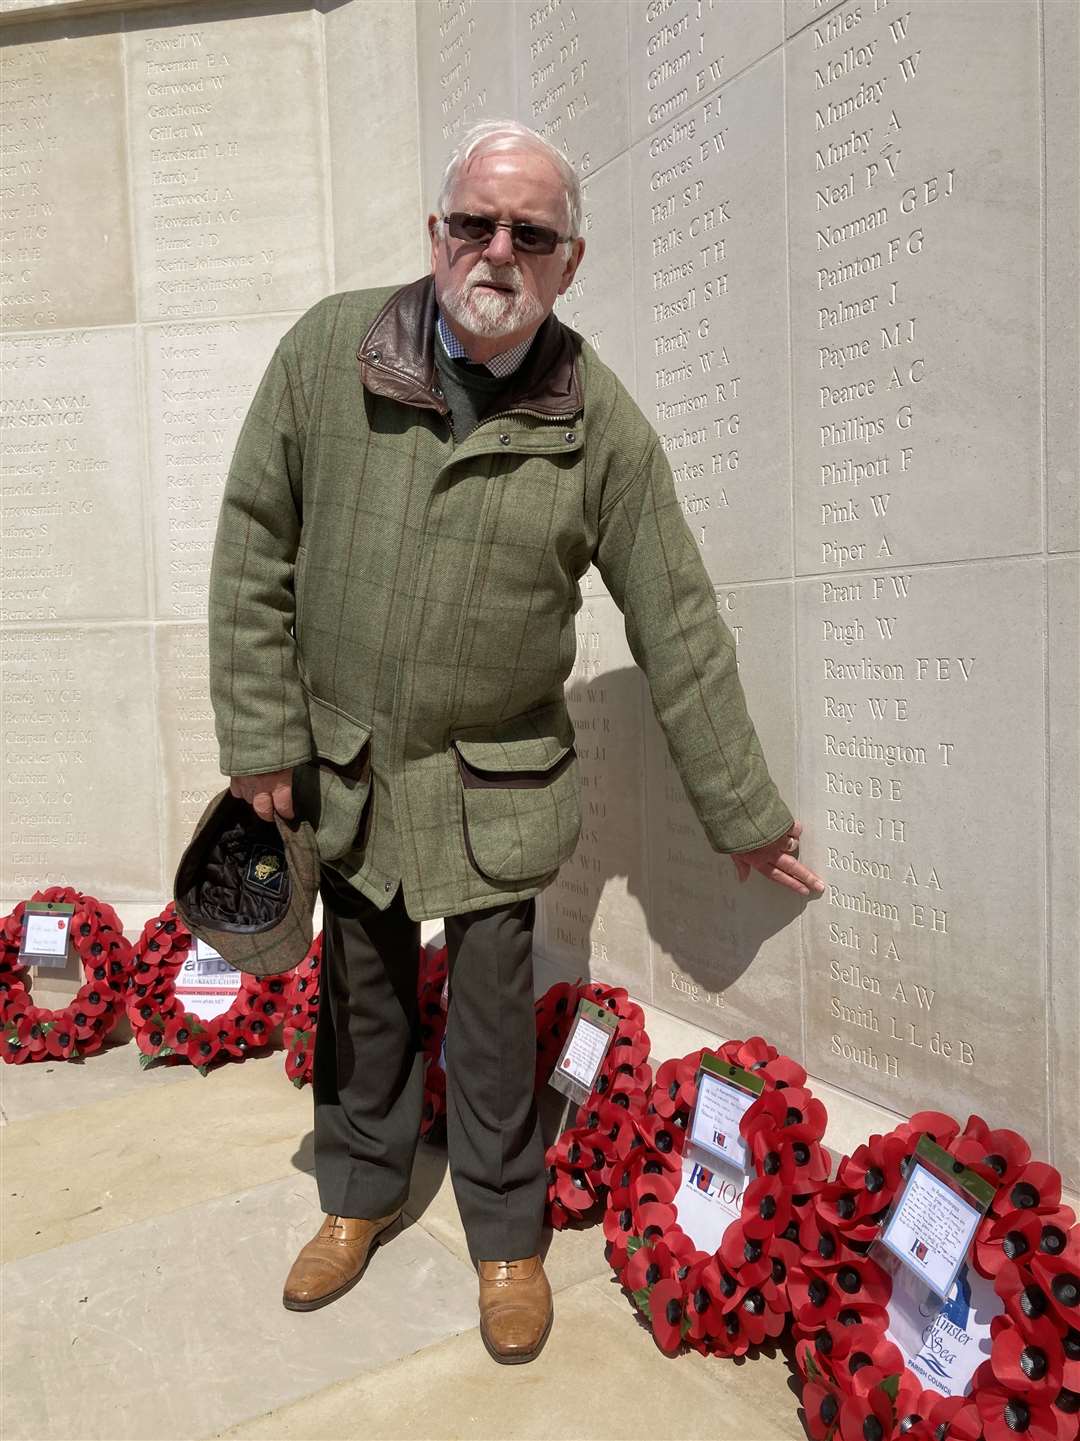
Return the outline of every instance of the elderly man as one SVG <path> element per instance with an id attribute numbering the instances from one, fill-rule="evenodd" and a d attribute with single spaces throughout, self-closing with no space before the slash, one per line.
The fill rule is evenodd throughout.
<path id="1" fill-rule="evenodd" d="M 593 561 L 618 605 L 681 777 L 712 847 L 803 895 L 822 885 L 797 859 L 798 827 L 772 784 L 738 683 L 732 639 L 717 615 L 714 592 L 683 519 L 659 440 L 611 371 L 551 311 L 583 260 L 580 186 L 564 156 L 522 125 L 487 122 L 467 135 L 451 159 L 429 228 L 432 274 L 403 288 L 341 293 L 316 304 L 282 339 L 256 395 L 231 465 L 217 537 L 210 594 L 212 685 L 223 770 L 262 818 L 300 814 L 314 823 L 323 867 L 324 973 L 314 1064 L 316 1178 L 325 1222 L 298 1256 L 285 1284 L 284 1305 L 307 1311 L 340 1297 L 360 1276 L 373 1245 L 402 1213 L 420 1122 L 422 1079 L 416 992 L 420 919 L 444 917 L 450 968 L 447 1038 L 447 1124 L 450 1173 L 479 1280 L 482 1339 L 497 1362 L 532 1360 L 551 1327 L 551 1296 L 538 1253 L 546 1188 L 535 1099 L 531 949 L 536 897 L 573 853 L 581 824 L 580 780 L 563 688 L 573 664 L 580 578 Z"/>

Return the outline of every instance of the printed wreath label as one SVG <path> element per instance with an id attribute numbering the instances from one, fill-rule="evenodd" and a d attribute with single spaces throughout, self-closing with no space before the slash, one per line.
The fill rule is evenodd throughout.
<path id="1" fill-rule="evenodd" d="M 286 976 L 257 977 L 244 974 L 239 990 L 228 1009 L 215 1017 L 203 1018 L 186 1009 L 176 993 L 176 978 L 193 944 L 192 937 L 170 903 L 160 914 L 147 922 L 136 946 L 127 999 L 127 1012 L 143 1068 L 156 1059 L 174 1057 L 191 1062 L 204 1076 L 213 1062 L 223 1059 L 241 1060 L 252 1051 L 270 1046 L 274 1031 L 285 1015 Z"/>
<path id="2" fill-rule="evenodd" d="M 799 1231 L 829 1173 L 829 1162 L 821 1142 L 827 1120 L 825 1106 L 807 1089 L 805 1070 L 757 1035 L 662 1063 L 644 1114 L 628 1118 L 633 1131 L 629 1154 L 609 1193 L 604 1221 L 608 1259 L 623 1285 L 650 1324 L 657 1346 L 671 1354 L 684 1343 L 706 1354 L 736 1356 L 783 1333 L 794 1308 L 789 1283 L 799 1258 Z M 722 1179 L 701 1165 L 684 1170 L 687 1130 L 697 1097 L 697 1079 L 703 1055 L 759 1076 L 764 1088 L 742 1115 L 738 1128 L 751 1166 L 741 1192 L 724 1196 Z M 704 1191 L 714 1207 L 728 1211 L 716 1249 L 704 1249 L 688 1231 L 703 1214 L 687 1202 L 695 1188 Z M 680 1225 L 681 1206 L 694 1215 Z"/>
<path id="3" fill-rule="evenodd" d="M 570 1121 L 546 1152 L 547 1180 L 547 1220 L 555 1230 L 582 1220 L 606 1197 L 614 1177 L 626 1163 L 635 1135 L 630 1118 L 643 1116 L 653 1077 L 649 1063 L 650 1039 L 644 1028 L 644 1013 L 623 988 L 579 980 L 575 983 L 557 983 L 537 1001 L 536 1092 L 549 1081 L 582 999 L 608 1010 L 618 1021 L 588 1097 L 570 1110 Z"/>
<path id="4" fill-rule="evenodd" d="M 33 1005 L 29 970 L 19 959 L 26 903 L 21 901 L 0 923 L 0 1030 L 3 1060 L 10 1063 L 78 1059 L 98 1052 L 122 1013 L 134 951 L 123 935 L 121 923 L 113 907 L 70 887 L 55 886 L 35 892 L 30 900 L 69 903 L 74 906 L 69 942 L 80 959 L 86 979 L 69 1005 L 56 1010 Z"/>
<path id="5" fill-rule="evenodd" d="M 950 1115 L 921 1111 L 884 1136 L 874 1135 L 841 1162 L 835 1180 L 819 1191 L 801 1229 L 802 1262 L 792 1272 L 791 1291 L 796 1304 L 797 1361 L 804 1380 L 803 1402 L 809 1434 L 816 1441 L 1073 1441 L 1080 1433 L 1080 1228 L 1071 1209 L 1061 1204 L 1061 1177 L 1054 1168 L 1032 1159 L 1029 1144 L 1016 1132 L 992 1129 L 974 1114 L 963 1128 Z M 996 1188 L 993 1201 L 977 1228 L 967 1261 L 943 1308 L 927 1304 L 919 1350 L 901 1350 L 891 1331 L 894 1280 L 867 1254 L 906 1179 L 916 1148 L 924 1135 Z"/>

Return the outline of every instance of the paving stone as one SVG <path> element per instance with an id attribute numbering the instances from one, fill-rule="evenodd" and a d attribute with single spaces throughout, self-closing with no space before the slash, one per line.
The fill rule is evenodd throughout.
<path id="1" fill-rule="evenodd" d="M 220 1433 L 224 1437 L 263 1441 L 339 1441 L 342 1436 L 416 1441 L 584 1441 L 661 1436 L 670 1441 L 802 1441 L 796 1398 L 788 1387 L 789 1369 L 779 1356 L 737 1365 L 690 1354 L 666 1359 L 634 1317 L 627 1302 L 617 1291 L 618 1307 L 605 1295 L 606 1280 L 591 1280 L 572 1287 L 556 1297 L 556 1322 L 542 1356 L 527 1366 L 495 1368 L 475 1332 L 450 1339 L 383 1370 L 348 1381 L 291 1406 Z"/>
<path id="2" fill-rule="evenodd" d="M 0 1071 L 0 1100 L 5 1121 L 17 1122 L 122 1096 L 180 1082 L 203 1079 L 189 1066 L 154 1066 L 142 1072 L 138 1063 L 139 1052 L 133 1042 L 118 1045 L 111 1045 L 80 1063 L 59 1061 L 5 1066 Z M 50 998 L 41 1004 L 60 1004 Z"/>
<path id="3" fill-rule="evenodd" d="M 419 1227 L 410 1228 L 376 1249 L 362 1283 L 332 1306 L 307 1314 L 288 1313 L 280 1303 L 281 1287 L 291 1261 L 318 1224 L 307 1178 L 290 1178 L 186 1207 L 9 1264 L 2 1275 L 7 1374 L 19 1382 L 4 1389 L 0 1425 L 5 1441 L 94 1441 L 163 1441 L 207 1437 L 266 1408 L 282 1407 L 332 1384 L 386 1364 L 472 1326 L 475 1318 L 475 1284 L 470 1271 Z M 169 1199 L 169 1181 L 156 1167 L 158 1202 Z M 244 1170 L 234 1150 L 235 1175 Z"/>
<path id="4" fill-rule="evenodd" d="M 5 1132 L 2 1259 L 11 1260 L 123 1227 L 249 1186 L 291 1176 L 301 1136 L 310 1128 L 311 1098 L 288 1083 L 280 1052 L 191 1077 L 190 1083 L 155 1085 L 148 1071 L 146 1093 L 124 1095 L 68 1110 L 11 1121 Z"/>

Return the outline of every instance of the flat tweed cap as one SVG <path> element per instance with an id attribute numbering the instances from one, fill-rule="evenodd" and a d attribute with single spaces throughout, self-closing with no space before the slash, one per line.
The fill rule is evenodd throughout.
<path id="1" fill-rule="evenodd" d="M 313 912 L 319 884 L 320 865 L 314 833 L 308 821 L 287 822 L 275 814 L 274 823 L 261 820 L 249 804 L 225 790 L 213 799 L 204 812 L 178 866 L 173 890 L 177 912 L 191 932 L 214 949 L 233 968 L 259 976 L 277 975 L 297 966 L 310 948 L 313 931 Z"/>

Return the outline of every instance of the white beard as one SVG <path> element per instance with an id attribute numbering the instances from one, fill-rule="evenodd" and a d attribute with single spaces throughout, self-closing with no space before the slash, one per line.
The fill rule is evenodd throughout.
<path id="1" fill-rule="evenodd" d="M 444 292 L 439 299 L 440 307 L 464 330 L 479 337 L 495 338 L 538 326 L 544 317 L 543 305 L 526 291 L 519 272 L 509 268 L 501 272 L 479 261 L 460 286 Z M 515 287 L 513 293 L 499 293 L 475 288 L 486 280 Z"/>

